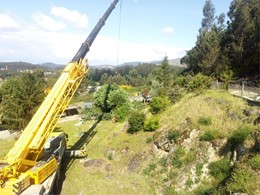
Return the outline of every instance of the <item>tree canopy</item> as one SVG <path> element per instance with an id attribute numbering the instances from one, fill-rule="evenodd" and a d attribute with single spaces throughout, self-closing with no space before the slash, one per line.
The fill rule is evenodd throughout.
<path id="1" fill-rule="evenodd" d="M 0 96 L 1 100 L 0 107 L 2 116 L 1 117 L 2 127 L 17 130 L 24 128 L 28 123 L 35 111 L 35 108 L 43 101 L 44 97 L 44 91 L 46 87 L 46 82 L 43 77 L 43 72 L 38 70 L 33 73 L 24 73 L 20 76 L 10 78 L 5 82 L 3 84 L 0 89 Z"/>
<path id="2" fill-rule="evenodd" d="M 199 32 L 195 46 L 187 52 L 186 56 L 183 57 L 181 61 L 187 64 L 190 70 L 195 73 L 202 72 L 207 75 L 212 75 L 220 78 L 223 73 L 229 70 L 233 71 L 235 75 L 242 77 L 250 76 L 254 73 L 256 75 L 260 73 L 259 58 L 260 46 L 259 33 L 260 19 L 259 21 L 260 11 L 260 1 L 250 0 L 234 0 L 231 2 L 229 11 L 227 14 L 229 18 L 227 22 L 227 26 L 224 25 L 225 18 L 225 14 L 220 14 L 217 18 L 215 15 L 215 9 L 211 0 L 206 0 L 203 10 L 203 18 L 201 23 L 202 25 Z"/>
<path id="3" fill-rule="evenodd" d="M 110 85 L 105 85 L 99 89 L 99 90 L 94 93 L 94 102 L 97 107 L 102 108 L 100 109 L 104 112 L 109 112 L 114 109 L 121 106 L 126 103 L 127 103 L 128 99 L 127 93 L 120 89 L 119 86 L 112 84 L 113 85 L 108 84 Z"/>

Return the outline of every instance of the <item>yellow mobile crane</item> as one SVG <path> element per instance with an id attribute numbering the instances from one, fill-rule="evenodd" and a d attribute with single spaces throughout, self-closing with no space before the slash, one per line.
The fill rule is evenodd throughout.
<path id="1" fill-rule="evenodd" d="M 64 133 L 60 132 L 53 132 L 54 129 L 61 115 L 66 108 L 81 82 L 84 76 L 89 71 L 89 67 L 84 59 L 84 58 L 97 35 L 119 0 L 114 0 L 91 32 L 74 57 L 65 67 L 61 75 L 33 117 L 13 147 L 6 156 L 3 161 L 0 161 L 0 195 L 19 194 L 50 194 L 59 170 L 60 165 L 66 148 L 66 137 Z"/>

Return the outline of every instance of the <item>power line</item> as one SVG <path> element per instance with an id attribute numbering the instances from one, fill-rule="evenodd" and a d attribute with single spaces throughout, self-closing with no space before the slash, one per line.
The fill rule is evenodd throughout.
<path id="1" fill-rule="evenodd" d="M 121 26 L 121 22 L 122 8 L 122 4 L 123 0 L 121 0 L 120 4 L 119 19 L 119 26 L 118 33 L 117 48 L 117 66 L 118 64 L 119 54 L 120 44 L 120 40 Z"/>

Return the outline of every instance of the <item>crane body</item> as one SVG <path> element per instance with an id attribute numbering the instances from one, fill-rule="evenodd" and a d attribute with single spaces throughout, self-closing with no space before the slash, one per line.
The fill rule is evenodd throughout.
<path id="1" fill-rule="evenodd" d="M 11 194 L 46 194 L 50 193 L 55 179 L 58 174 L 59 168 L 66 149 L 66 137 L 65 133 L 59 132 L 53 132 L 56 125 L 62 114 L 67 107 L 85 75 L 88 73 L 89 69 L 87 62 L 84 58 L 97 35 L 108 17 L 117 4 L 119 0 L 114 0 L 103 16 L 96 25 L 88 37 L 71 61 L 66 65 L 57 81 L 38 109 L 29 123 L 13 147 L 6 156 L 3 161 L 0 161 L 0 195 Z"/>

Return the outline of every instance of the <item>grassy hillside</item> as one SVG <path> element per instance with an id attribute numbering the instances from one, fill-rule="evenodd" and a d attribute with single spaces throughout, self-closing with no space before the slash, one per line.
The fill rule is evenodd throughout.
<path id="1" fill-rule="evenodd" d="M 175 104 L 159 115 L 160 121 L 160 128 L 154 132 L 139 132 L 132 135 L 126 133 L 128 123 L 114 123 L 110 121 L 85 121 L 81 127 L 75 127 L 76 121 L 59 124 L 56 130 L 68 133 L 69 137 L 68 148 L 75 149 L 86 147 L 87 159 L 73 159 L 66 164 L 66 170 L 61 192 L 62 195 L 79 194 L 175 194 L 204 194 L 208 191 L 220 195 L 222 189 L 216 187 L 226 175 L 212 175 L 217 166 L 223 167 L 231 156 L 229 141 L 241 136 L 240 132 L 250 130 L 243 141 L 247 152 L 239 161 L 235 162 L 234 173 L 230 172 L 231 164 L 227 165 L 229 177 L 228 182 L 224 187 L 233 192 L 246 192 L 250 194 L 259 193 L 259 171 L 260 158 L 257 152 L 252 153 L 255 140 L 252 132 L 260 131 L 259 125 L 254 127 L 253 122 L 260 113 L 259 108 L 252 108 L 242 99 L 233 96 L 223 91 L 207 91 L 199 94 L 188 94 Z M 6 145 L 0 155 L 4 154 L 13 143 L 8 141 L 0 141 L 0 147 Z M 156 154 L 154 148 L 156 144 L 163 145 L 160 149 L 160 155 Z M 226 150 L 226 154 L 220 154 L 220 149 Z M 248 177 L 252 179 L 242 180 Z M 241 180 L 237 180 L 238 176 Z"/>
<path id="2" fill-rule="evenodd" d="M 90 194 L 155 194 L 157 193 L 170 194 L 176 193 L 175 189 L 182 194 L 193 194 L 196 190 L 200 192 L 209 190 L 209 188 L 213 188 L 219 181 L 213 177 L 212 179 L 213 183 L 209 182 L 210 175 L 208 167 L 210 163 L 224 157 L 218 154 L 218 149 L 224 148 L 227 141 L 241 126 L 247 126 L 249 129 L 258 128 L 252 124 L 257 115 L 255 108 L 251 108 L 243 99 L 235 97 L 223 91 L 209 91 L 199 94 L 188 94 L 177 103 L 171 106 L 164 112 L 159 115 L 160 121 L 160 128 L 154 133 L 142 132 L 129 136 L 126 132 L 125 124 L 106 122 L 101 121 L 95 129 L 96 133 L 87 146 L 88 159 L 94 159 L 102 161 L 94 161 L 92 166 L 86 167 L 77 160 L 72 165 L 66 174 L 66 178 L 62 190 L 62 194 L 71 194 L 88 192 Z M 177 132 L 179 138 L 176 143 L 177 151 L 183 156 L 178 159 L 170 154 L 166 157 L 158 156 L 154 155 L 153 148 L 152 139 L 159 139 Z M 254 142 L 253 136 L 249 136 L 247 140 L 247 145 L 251 146 Z M 114 156 L 105 155 L 108 150 L 114 151 Z M 136 164 L 136 168 L 131 172 L 128 168 Z M 196 137 L 192 141 L 191 134 L 197 132 Z M 188 128 L 183 125 L 187 119 L 189 122 Z M 188 152 L 185 147 L 191 148 Z M 247 161 L 243 166 L 248 166 Z M 252 114 L 244 114 L 249 111 Z M 177 167 L 175 163 L 181 163 Z M 187 142 L 192 142 L 188 146 Z M 175 157 L 179 155 L 178 152 Z"/>
<path id="3" fill-rule="evenodd" d="M 214 130 L 225 136 L 233 132 L 232 131 L 246 122 L 245 119 L 249 120 L 243 113 L 244 110 L 249 107 L 245 101 L 241 98 L 233 96 L 228 93 L 224 91 L 215 91 L 206 91 L 199 95 L 197 94 L 190 94 L 186 95 L 183 99 L 174 105 L 173 105 L 163 113 L 160 115 L 161 120 L 161 124 L 166 127 L 173 128 L 181 123 L 186 119 L 189 118 L 193 121 L 194 127 L 203 130 Z M 208 125 L 203 125 L 197 121 L 204 118 L 210 118 L 212 124 Z M 255 118 L 252 116 L 252 120 Z M 250 123 L 251 121 L 247 121 Z"/>
<path id="4" fill-rule="evenodd" d="M 88 164 L 79 159 L 72 162 L 71 166 L 66 173 L 66 178 L 63 184 L 61 194 L 102 194 L 138 194 L 142 191 L 142 194 L 153 194 L 153 191 L 142 174 L 142 170 L 145 165 L 146 161 L 153 157 L 151 150 L 151 144 L 146 143 L 146 139 L 153 135 L 150 133 L 141 133 L 133 135 L 126 134 L 126 128 L 123 123 L 113 123 L 109 121 L 102 121 L 92 130 L 89 129 L 93 123 L 87 122 L 81 126 L 81 130 L 74 126 L 74 122 L 70 122 L 59 125 L 59 127 L 65 130 L 69 134 L 70 140 L 74 140 L 70 144 L 73 149 L 76 138 L 80 131 L 84 131 L 86 132 L 91 131 L 92 138 L 88 137 L 89 142 L 87 144 L 86 148 L 87 154 L 87 158 L 94 161 Z"/>

